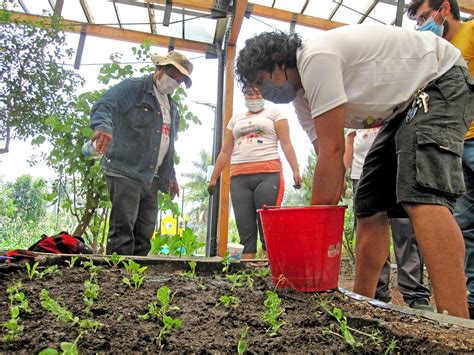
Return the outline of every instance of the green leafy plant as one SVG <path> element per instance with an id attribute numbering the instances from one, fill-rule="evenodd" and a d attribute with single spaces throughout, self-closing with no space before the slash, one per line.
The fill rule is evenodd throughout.
<path id="1" fill-rule="evenodd" d="M 145 267 L 141 267 L 139 263 L 134 262 L 134 261 L 130 259 L 128 263 L 124 261 L 123 262 L 124 265 L 130 276 L 130 278 L 124 277 L 122 280 L 123 283 L 132 288 L 137 289 L 142 285 L 145 279 L 144 273 L 147 269 L 149 267 L 143 266 Z"/>
<path id="2" fill-rule="evenodd" d="M 240 355 L 244 354 L 248 347 L 248 344 L 246 338 L 247 337 L 249 328 L 247 324 L 246 323 L 240 334 L 240 337 L 237 348 L 238 354 Z"/>
<path id="3" fill-rule="evenodd" d="M 30 313 L 31 312 L 28 301 L 25 295 L 22 291 L 23 285 L 21 281 L 17 281 L 17 282 L 13 284 L 7 288 L 8 297 L 10 301 L 12 307 L 14 303 L 18 303 L 17 306 L 26 313 Z"/>
<path id="4" fill-rule="evenodd" d="M 229 270 L 231 262 L 229 256 L 229 254 L 230 253 L 226 252 L 223 258 L 222 262 L 223 268 L 222 266 L 222 271 L 223 273 L 227 273 Z"/>
<path id="5" fill-rule="evenodd" d="M 20 325 L 20 309 L 17 305 L 10 308 L 10 319 L 2 323 L 2 327 L 6 330 L 7 334 L 3 338 L 5 342 L 15 341 L 18 337 L 23 331 L 23 325 Z"/>
<path id="6" fill-rule="evenodd" d="M 59 266 L 57 265 L 52 265 L 41 272 L 37 272 L 37 275 L 39 279 L 42 279 L 48 276 L 50 276 L 58 272 L 59 272 Z"/>
<path id="7" fill-rule="evenodd" d="M 276 292 L 270 291 L 266 291 L 266 298 L 264 304 L 266 311 L 263 315 L 263 321 L 269 325 L 267 332 L 271 336 L 277 335 L 279 330 L 284 323 L 283 323 L 278 320 L 283 313 L 284 309 L 281 305 L 281 300 Z"/>
<path id="8" fill-rule="evenodd" d="M 388 342 L 387 347 L 387 348 L 384 354 L 385 355 L 392 354 L 390 353 L 394 352 L 399 349 L 398 345 L 398 341 L 394 338 L 393 338 Z"/>
<path id="9" fill-rule="evenodd" d="M 91 309 L 94 302 L 96 300 L 99 298 L 100 290 L 100 286 L 99 284 L 94 282 L 94 279 L 90 278 L 92 279 L 86 280 L 84 282 L 84 286 L 83 299 L 86 306 L 85 311 L 84 311 L 86 315 L 91 316 L 92 314 Z"/>
<path id="10" fill-rule="evenodd" d="M 219 299 L 219 304 L 221 304 L 225 306 L 226 307 L 230 307 L 237 304 L 239 300 L 236 296 L 228 295 L 221 295 Z"/>
<path id="11" fill-rule="evenodd" d="M 142 320 L 148 320 L 152 317 L 162 320 L 162 326 L 159 333 L 157 337 L 158 342 L 160 346 L 163 338 L 166 334 L 170 334 L 173 329 L 179 329 L 181 326 L 181 320 L 172 318 L 168 313 L 171 310 L 178 310 L 179 308 L 175 306 L 174 307 L 170 307 L 173 297 L 170 289 L 166 286 L 161 286 L 157 291 L 156 296 L 160 305 L 160 306 L 155 302 L 151 302 L 149 305 L 149 309 L 147 313 L 139 317 Z"/>
<path id="12" fill-rule="evenodd" d="M 231 288 L 232 292 L 235 288 L 239 287 L 243 287 L 246 284 L 248 288 L 253 288 L 254 284 L 254 280 L 251 276 L 251 275 L 244 273 L 237 273 L 235 274 L 228 274 L 226 275 L 226 279 L 231 282 L 232 286 Z"/>
<path id="13" fill-rule="evenodd" d="M 196 274 L 195 275 L 196 265 L 197 265 L 196 261 L 192 260 L 193 261 L 189 261 L 188 264 L 190 268 L 190 271 L 183 272 L 182 275 L 187 277 L 194 278 L 195 278 Z"/>
<path id="14" fill-rule="evenodd" d="M 71 256 L 71 259 L 70 260 L 66 260 L 66 262 L 69 266 L 69 268 L 73 268 L 75 264 L 78 259 L 78 256 Z"/>
<path id="15" fill-rule="evenodd" d="M 113 252 L 110 258 L 104 258 L 104 259 L 109 265 L 110 266 L 115 268 L 116 267 L 123 261 L 126 259 L 118 254 L 116 253 L 118 252 Z"/>
<path id="16" fill-rule="evenodd" d="M 79 340 L 82 336 L 84 332 L 80 332 L 78 336 L 75 340 L 74 343 L 66 342 L 61 342 L 60 346 L 63 355 L 79 355 L 77 344 Z M 53 348 L 47 348 L 43 350 L 37 355 L 57 355 L 59 354 L 57 350 Z"/>
<path id="17" fill-rule="evenodd" d="M 26 263 L 26 267 L 29 278 L 31 281 L 38 273 L 36 270 L 39 264 L 39 262 L 36 262 L 32 265 L 29 264 L 31 263 Z"/>
<path id="18" fill-rule="evenodd" d="M 68 310 L 62 306 L 61 306 L 59 302 L 54 299 L 50 297 L 48 289 L 42 289 L 40 293 L 41 306 L 58 317 L 58 319 L 64 322 L 70 323 L 74 325 L 80 321 L 79 317 L 75 316 Z"/>

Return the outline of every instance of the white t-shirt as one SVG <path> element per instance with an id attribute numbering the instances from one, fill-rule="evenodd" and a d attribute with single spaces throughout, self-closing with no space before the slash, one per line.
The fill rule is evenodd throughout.
<path id="1" fill-rule="evenodd" d="M 357 180 L 360 178 L 366 155 L 370 149 L 381 127 L 374 127 L 376 128 L 364 129 L 348 129 L 347 136 L 355 132 L 353 147 L 353 158 L 351 168 L 351 179 L 355 179 Z"/>
<path id="2" fill-rule="evenodd" d="M 345 117 L 345 126 L 351 128 L 368 128 L 380 125 L 392 118 L 409 104 L 414 93 L 449 70 L 460 57 L 460 52 L 446 40 L 429 32 L 422 32 L 386 25 L 350 25 L 320 33 L 311 39 L 303 41 L 302 45 L 297 51 L 297 66 L 301 77 L 303 89 L 301 94 L 306 100 L 294 100 L 296 112 L 300 112 L 299 122 L 305 122 L 308 128 L 314 118 L 342 104 L 346 104 Z M 310 135 L 310 139 L 314 140 L 315 135 Z"/>
<path id="3" fill-rule="evenodd" d="M 158 160 L 156 168 L 156 172 L 157 172 L 163 161 L 169 149 L 170 141 L 171 118 L 170 109 L 170 105 L 169 100 L 167 95 L 163 94 L 154 86 L 154 92 L 160 106 L 163 118 L 162 129 L 161 141 L 158 154 Z"/>
<path id="4" fill-rule="evenodd" d="M 235 164 L 253 162 L 267 161 L 280 159 L 278 151 L 278 138 L 274 123 L 285 118 L 276 108 L 266 108 L 257 114 L 246 115 L 246 113 L 240 113 L 233 116 L 228 123 L 227 129 L 232 130 L 234 141 L 234 145 L 233 152 L 231 156 L 231 164 Z"/>

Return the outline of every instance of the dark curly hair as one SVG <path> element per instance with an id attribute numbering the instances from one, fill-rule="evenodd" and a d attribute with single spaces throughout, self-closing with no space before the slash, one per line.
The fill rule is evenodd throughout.
<path id="1" fill-rule="evenodd" d="M 288 34 L 278 31 L 272 32 L 265 32 L 257 35 L 245 41 L 245 47 L 239 53 L 235 69 L 235 74 L 243 90 L 248 86 L 252 86 L 256 79 L 256 74 L 261 71 L 273 72 L 275 65 L 284 65 L 287 67 L 296 67 L 296 51 L 301 45 L 301 36 L 298 34 Z"/>
<path id="2" fill-rule="evenodd" d="M 458 21 L 461 19 L 459 6 L 456 0 L 428 0 L 427 3 L 430 8 L 436 10 L 440 8 L 445 1 L 449 2 L 451 9 L 450 11 L 454 19 Z M 419 8 L 424 2 L 426 0 L 412 0 L 410 4 L 408 5 L 407 10 L 407 14 L 408 18 L 412 20 L 416 20 L 416 12 Z"/>

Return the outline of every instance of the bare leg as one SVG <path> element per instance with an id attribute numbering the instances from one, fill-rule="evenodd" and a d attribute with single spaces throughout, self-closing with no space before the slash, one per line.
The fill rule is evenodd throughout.
<path id="1" fill-rule="evenodd" d="M 446 207 L 437 205 L 419 205 L 412 204 L 404 206 L 412 221 L 418 245 L 429 274 L 432 284 L 438 313 L 446 310 L 450 315 L 464 318 L 468 318 L 468 310 L 466 298 L 466 286 L 464 272 L 464 255 L 465 251 L 462 234 L 459 227 L 450 211 Z"/>
<path id="2" fill-rule="evenodd" d="M 356 255 L 354 292 L 365 296 L 373 298 L 375 295 L 377 283 L 383 266 L 387 259 L 389 252 L 390 238 L 388 218 L 386 212 L 381 212 L 368 217 L 357 218 Z"/>

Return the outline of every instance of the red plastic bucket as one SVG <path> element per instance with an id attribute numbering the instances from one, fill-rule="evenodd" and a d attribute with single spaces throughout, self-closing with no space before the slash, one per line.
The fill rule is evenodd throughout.
<path id="1" fill-rule="evenodd" d="M 337 289 L 340 267 L 341 249 L 345 210 L 348 206 L 309 206 L 307 207 L 283 208 L 266 208 L 258 210 L 261 219 L 272 276 L 272 281 L 276 288 L 293 288 L 299 291 L 313 292 Z"/>

